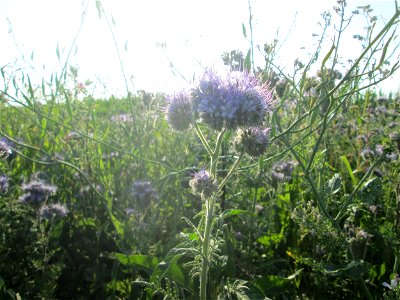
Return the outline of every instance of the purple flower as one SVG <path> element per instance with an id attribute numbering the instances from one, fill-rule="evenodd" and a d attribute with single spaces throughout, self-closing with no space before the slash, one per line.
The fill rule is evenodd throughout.
<path id="1" fill-rule="evenodd" d="M 263 123 L 266 113 L 271 109 L 272 97 L 272 93 L 266 85 L 260 85 L 257 79 L 249 73 L 239 72 L 230 72 L 226 78 L 219 77 L 213 70 L 207 70 L 200 81 L 198 87 L 192 91 L 194 109 L 203 122 L 207 124 L 218 131 L 224 127 L 231 129 L 235 129 L 239 127 L 247 127 L 258 126 Z"/>
<path id="2" fill-rule="evenodd" d="M 126 114 L 121 114 L 117 115 L 113 115 L 111 118 L 111 121 L 117 123 L 131 123 L 133 122 L 133 118 L 132 115 Z"/>
<path id="3" fill-rule="evenodd" d="M 152 184 L 148 181 L 140 180 L 136 180 L 133 184 L 131 192 L 131 194 L 135 200 L 138 208 L 142 208 L 143 209 L 148 207 L 152 201 L 157 201 L 159 198 L 157 191 L 153 188 Z"/>
<path id="4" fill-rule="evenodd" d="M 11 150 L 15 147 L 14 143 L 5 137 L 1 137 L 3 138 L 0 138 L 0 159 L 12 159 L 14 156 L 14 152 Z"/>
<path id="5" fill-rule="evenodd" d="M 47 219 L 52 219 L 56 217 L 64 217 L 66 216 L 68 212 L 67 208 L 63 205 L 56 203 L 58 204 L 51 204 L 42 206 L 39 213 L 42 218 Z"/>
<path id="6" fill-rule="evenodd" d="M 26 193 L 22 195 L 21 195 L 19 199 L 21 203 L 28 203 L 36 205 L 38 205 L 47 200 L 48 197 L 53 194 L 57 191 L 57 187 L 52 185 L 50 185 L 41 180 L 34 180 L 30 182 L 22 185 L 22 190 Z"/>
<path id="7" fill-rule="evenodd" d="M 295 167 L 297 166 L 297 162 L 293 161 L 289 161 L 287 162 L 283 162 L 275 164 L 272 168 L 271 175 L 272 179 L 279 182 L 280 181 L 287 181 L 291 179 L 291 176 Z"/>
<path id="8" fill-rule="evenodd" d="M 9 179 L 7 175 L 6 174 L 2 174 L 1 176 L 0 174 L 0 194 L 6 194 L 8 190 L 9 186 Z"/>
<path id="9" fill-rule="evenodd" d="M 190 188 L 191 187 L 193 192 L 196 193 L 204 195 L 205 197 L 209 197 L 217 191 L 218 191 L 218 187 L 217 183 L 206 170 L 202 169 L 201 170 L 195 173 L 194 173 L 193 177 L 194 178 L 189 181 Z"/>
<path id="10" fill-rule="evenodd" d="M 167 97 L 168 105 L 166 109 L 166 118 L 171 127 L 176 130 L 180 131 L 184 131 L 190 127 L 194 120 L 194 116 L 193 111 L 192 102 L 188 94 L 182 91 L 172 96 Z"/>
<path id="11" fill-rule="evenodd" d="M 246 153 L 252 157 L 258 157 L 264 154 L 269 144 L 269 129 L 264 129 L 257 127 L 253 127 L 255 128 L 251 128 L 243 130 L 239 130 L 238 134 L 235 141 L 235 144 L 237 151 Z"/>

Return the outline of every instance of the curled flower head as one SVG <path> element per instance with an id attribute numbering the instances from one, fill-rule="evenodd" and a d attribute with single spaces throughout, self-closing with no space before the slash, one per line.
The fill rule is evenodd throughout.
<path id="1" fill-rule="evenodd" d="M 15 155 L 13 151 L 14 145 L 15 147 L 14 143 L 5 137 L 1 137 L 3 138 L 0 138 L 0 159 L 7 159 L 9 160 L 15 157 Z"/>
<path id="2" fill-rule="evenodd" d="M 288 162 L 283 162 L 275 164 L 272 168 L 271 173 L 271 175 L 272 179 L 278 182 L 286 181 L 290 180 L 294 169 L 297 166 L 297 162 L 293 161 L 286 161 Z"/>
<path id="3" fill-rule="evenodd" d="M 218 188 L 217 182 L 211 176 L 206 170 L 202 169 L 201 170 L 195 173 L 194 173 L 193 177 L 194 178 L 189 181 L 190 188 L 191 187 L 193 192 L 196 193 L 204 195 L 205 197 L 209 197 L 216 192 L 217 192 Z"/>
<path id="4" fill-rule="evenodd" d="M 40 216 L 41 217 L 45 219 L 52 219 L 56 217 L 64 217 L 67 215 L 68 211 L 68 209 L 63 205 L 56 203 L 58 204 L 53 204 L 45 205 L 41 207 L 39 212 Z"/>
<path id="5" fill-rule="evenodd" d="M 0 176 L 0 194 L 6 194 L 8 190 L 9 184 L 9 179 L 7 175 L 3 174 L 1 175 Z"/>
<path id="6" fill-rule="evenodd" d="M 50 185 L 41 180 L 34 180 L 30 182 L 22 185 L 22 189 L 25 193 L 19 198 L 20 202 L 27 203 L 35 205 L 39 205 L 43 202 L 47 200 L 48 197 L 56 192 L 57 188 L 56 186 Z"/>
<path id="7" fill-rule="evenodd" d="M 235 141 L 235 144 L 237 151 L 246 153 L 252 157 L 258 157 L 264 154 L 269 144 L 269 129 L 263 129 L 258 127 L 248 128 L 250 129 L 239 130 L 239 131 Z"/>
<path id="8" fill-rule="evenodd" d="M 266 85 L 260 85 L 257 79 L 249 73 L 241 72 L 230 72 L 226 78 L 219 77 L 215 72 L 208 70 L 200 81 L 198 88 L 194 89 L 192 93 L 194 109 L 203 122 L 218 131 L 224 127 L 231 129 L 242 127 L 260 126 L 264 120 L 266 113 L 270 110 L 272 101 L 272 93 Z"/>
<path id="9" fill-rule="evenodd" d="M 152 184 L 148 181 L 140 180 L 136 180 L 133 184 L 131 191 L 131 194 L 136 202 L 138 208 L 144 209 L 148 207 L 152 201 L 158 200 L 159 198 L 157 191 L 153 188 Z"/>
<path id="10" fill-rule="evenodd" d="M 194 121 L 194 117 L 192 105 L 192 102 L 188 94 L 182 91 L 174 95 L 167 98 L 168 102 L 168 105 L 166 109 L 166 118 L 168 122 L 172 128 L 178 131 L 183 131 L 189 128 Z"/>

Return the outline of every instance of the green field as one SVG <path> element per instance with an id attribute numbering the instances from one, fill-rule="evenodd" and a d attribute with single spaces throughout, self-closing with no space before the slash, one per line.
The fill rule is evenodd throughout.
<path id="1" fill-rule="evenodd" d="M 193 89 L 175 94 L 130 93 L 123 98 L 94 99 L 75 84 L 76 69 L 66 66 L 61 74 L 35 87 L 26 73 L 19 83 L 12 80 L 5 66 L 1 70 L 4 88 L 0 94 L 0 299 L 399 299 L 400 295 L 400 161 L 400 93 L 378 91 L 379 83 L 398 71 L 399 61 L 388 63 L 388 57 L 398 55 L 398 46 L 391 50 L 400 13 L 398 9 L 393 18 L 380 32 L 372 33 L 361 54 L 348 69 L 339 71 L 339 41 L 326 54 L 318 47 L 308 63 L 297 62 L 292 77 L 273 64 L 274 46 L 265 44 L 265 66 L 255 67 L 249 50 L 247 56 L 238 51 L 224 53 L 222 62 L 232 70 L 226 78 L 209 69 Z"/>

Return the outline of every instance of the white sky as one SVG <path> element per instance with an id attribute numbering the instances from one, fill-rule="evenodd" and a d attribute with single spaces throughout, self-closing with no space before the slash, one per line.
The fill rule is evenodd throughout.
<path id="1" fill-rule="evenodd" d="M 101 0 L 110 22 L 112 17 L 115 23 L 111 26 L 115 34 L 126 76 L 130 79 L 129 87 L 131 91 L 143 90 L 152 91 L 168 92 L 188 84 L 178 75 L 174 75 L 170 68 L 170 64 L 189 81 L 195 75 L 199 75 L 205 67 L 222 67 L 221 52 L 239 49 L 245 54 L 249 47 L 249 43 L 242 35 L 242 22 L 247 28 L 248 37 L 250 33 L 248 23 L 249 15 L 248 0 Z M 32 77 L 49 79 L 51 73 L 60 73 L 73 41 L 79 30 L 82 14 L 87 5 L 86 18 L 69 60 L 70 64 L 79 67 L 79 78 L 83 83 L 87 78 L 96 83 L 96 95 L 105 96 L 112 94 L 125 95 L 126 90 L 116 49 L 112 36 L 104 17 L 99 18 L 95 0 L 0 0 L 0 67 L 7 64 L 24 68 L 32 67 L 36 70 L 25 69 Z M 265 42 L 272 42 L 279 30 L 278 40 L 282 43 L 295 20 L 294 26 L 280 50 L 279 55 L 282 65 L 292 66 L 294 59 L 299 58 L 306 63 L 307 53 L 313 52 L 316 40 L 311 33 L 321 33 L 321 29 L 317 23 L 322 20 L 321 13 L 325 10 L 331 9 L 337 2 L 332 0 L 281 0 L 277 1 L 251 0 L 255 44 L 262 47 Z M 371 4 L 375 14 L 388 20 L 394 12 L 394 0 L 365 1 L 348 0 L 349 12 L 359 5 Z M 400 89 L 400 75 L 380 86 L 384 89 L 396 90 Z M 342 54 L 354 59 L 356 57 L 357 43 L 354 39 L 349 39 L 350 46 Z M 61 63 L 57 58 L 56 52 L 57 44 L 61 52 Z M 354 22 L 355 27 L 360 26 L 361 17 Z M 358 27 L 356 33 L 363 33 L 362 29 Z M 107 88 L 103 88 L 100 83 L 104 83 Z M 33 60 L 29 59 L 33 52 Z M 21 58 L 25 55 L 25 63 Z"/>

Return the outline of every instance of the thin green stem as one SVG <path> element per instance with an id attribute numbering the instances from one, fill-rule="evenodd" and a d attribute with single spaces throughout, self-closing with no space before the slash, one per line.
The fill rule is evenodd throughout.
<path id="1" fill-rule="evenodd" d="M 200 140 L 207 151 L 208 155 L 211 157 L 213 156 L 213 152 L 207 141 L 204 136 L 201 130 L 196 122 L 194 123 L 194 127 L 198 136 L 200 139 Z"/>
<path id="2" fill-rule="evenodd" d="M 367 179 L 372 173 L 377 165 L 383 160 L 383 157 L 379 158 L 381 159 L 376 160 L 372 166 L 370 167 L 368 171 L 363 177 L 350 195 L 345 201 L 342 206 L 339 212 L 335 218 L 335 220 L 340 221 L 341 219 L 345 214 L 345 212 L 355 196 L 361 187 Z"/>
<path id="3" fill-rule="evenodd" d="M 234 172 L 237 168 L 240 162 L 244 155 L 243 151 L 236 160 L 232 167 L 231 168 L 226 176 L 220 184 L 218 190 L 222 190 L 226 183 L 230 178 Z"/>
<path id="4" fill-rule="evenodd" d="M 211 174 L 216 180 L 217 176 L 217 167 L 218 159 L 222 144 L 223 137 L 225 132 L 225 129 L 222 129 L 220 133 L 218 135 L 214 151 L 212 152 L 211 159 L 211 166 L 210 168 Z"/>

